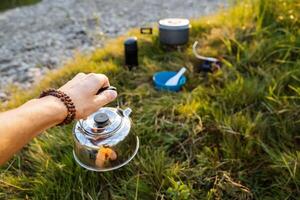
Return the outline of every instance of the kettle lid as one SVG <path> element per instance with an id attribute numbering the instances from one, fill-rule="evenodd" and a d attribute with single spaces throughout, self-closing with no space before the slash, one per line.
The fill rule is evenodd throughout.
<path id="1" fill-rule="evenodd" d="M 124 113 L 125 111 L 120 110 L 120 109 L 108 107 L 103 107 L 96 112 L 89 116 L 84 120 L 80 120 L 79 123 L 81 128 L 84 132 L 85 133 L 90 136 L 91 139 L 96 139 L 105 138 L 109 137 L 117 132 L 121 126 L 124 117 L 128 117 L 130 113 L 129 112 L 128 116 Z"/>
<path id="2" fill-rule="evenodd" d="M 180 18 L 165 18 L 167 19 L 163 19 L 159 20 L 159 28 L 171 30 L 178 30 L 189 29 L 190 25 L 190 21 L 188 19 Z"/>

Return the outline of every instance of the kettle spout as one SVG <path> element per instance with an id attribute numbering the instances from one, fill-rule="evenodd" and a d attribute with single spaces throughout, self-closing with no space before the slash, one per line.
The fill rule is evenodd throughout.
<path id="1" fill-rule="evenodd" d="M 129 117 L 132 111 L 132 109 L 130 108 L 125 108 L 127 109 L 123 110 L 123 115 L 127 117 Z"/>

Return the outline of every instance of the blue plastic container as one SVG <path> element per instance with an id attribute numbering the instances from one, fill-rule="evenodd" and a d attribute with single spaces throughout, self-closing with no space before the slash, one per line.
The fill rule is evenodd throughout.
<path id="1" fill-rule="evenodd" d="M 176 92 L 180 90 L 182 86 L 186 83 L 186 77 L 183 75 L 180 79 L 177 85 L 173 86 L 166 86 L 165 84 L 171 77 L 175 76 L 177 72 L 173 71 L 162 71 L 164 72 L 159 72 L 154 74 L 153 79 L 154 85 L 156 89 L 160 90 L 171 91 Z"/>

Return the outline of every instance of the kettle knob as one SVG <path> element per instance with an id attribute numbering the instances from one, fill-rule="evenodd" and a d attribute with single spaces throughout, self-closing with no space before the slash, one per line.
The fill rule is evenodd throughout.
<path id="1" fill-rule="evenodd" d="M 106 126 L 110 123 L 108 115 L 105 113 L 99 113 L 95 115 L 94 118 L 95 123 L 98 128 L 102 128 Z"/>

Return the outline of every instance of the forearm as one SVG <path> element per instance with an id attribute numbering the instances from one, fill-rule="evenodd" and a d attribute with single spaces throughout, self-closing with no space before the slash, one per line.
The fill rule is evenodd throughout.
<path id="1" fill-rule="evenodd" d="M 67 114 L 67 110 L 64 104 L 60 100 L 55 97 L 49 96 L 39 99 L 35 99 L 30 101 L 18 108 L 4 113 L 0 113 L 0 164 L 2 164 L 6 161 L 15 153 L 19 150 L 25 145 L 34 137 L 46 129 L 53 126 L 58 124 L 63 121 Z"/>

